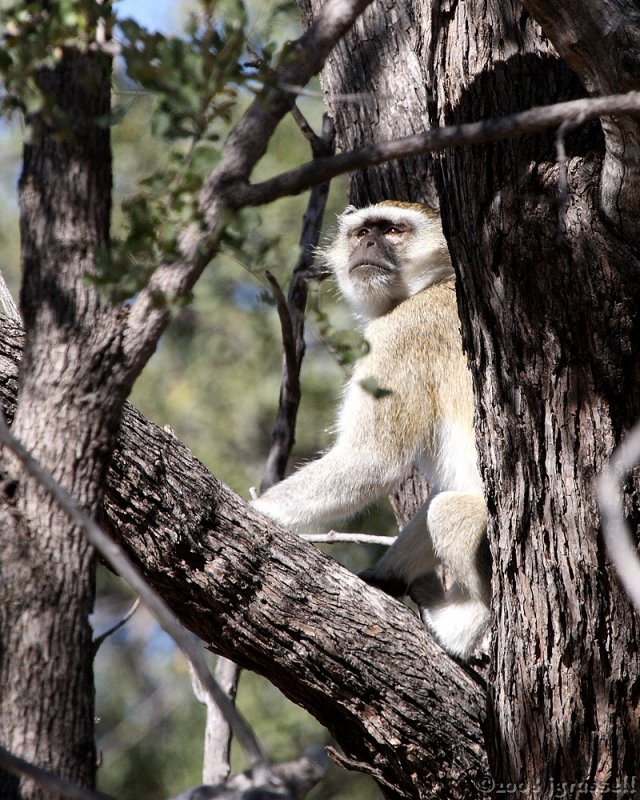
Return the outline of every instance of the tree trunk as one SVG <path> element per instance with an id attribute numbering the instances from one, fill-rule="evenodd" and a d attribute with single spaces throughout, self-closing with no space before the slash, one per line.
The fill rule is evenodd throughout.
<path id="1" fill-rule="evenodd" d="M 619 191 L 599 191 L 603 146 L 600 126 L 593 125 L 566 137 L 569 193 L 562 198 L 553 136 L 534 137 L 447 152 L 439 157 L 438 179 L 444 225 L 457 273 L 463 335 L 474 377 L 479 452 L 491 517 L 490 536 L 494 560 L 495 625 L 488 711 L 490 726 L 489 749 L 495 784 L 525 785 L 525 796 L 552 797 L 559 784 L 579 783 L 595 796 L 604 796 L 640 773 L 638 623 L 604 557 L 591 481 L 640 410 L 638 307 L 640 284 L 637 253 L 625 239 L 640 187 L 628 188 L 634 173 L 636 136 L 625 137 L 630 164 Z M 447 125 L 499 116 L 539 104 L 585 95 L 575 75 L 561 62 L 535 22 L 521 6 L 502 0 L 496 3 L 416 3 L 393 13 L 412 19 L 411 32 L 396 19 L 391 26 L 378 5 L 367 12 L 386 24 L 378 29 L 363 20 L 328 63 L 321 78 L 326 89 L 346 93 L 387 86 L 387 94 L 367 98 L 369 116 L 350 112 L 329 96 L 341 141 L 349 145 L 367 140 L 369 128 L 397 131 L 398 117 L 407 128 L 422 127 L 420 96 L 430 97 L 430 124 Z M 562 18 L 561 40 L 574 61 L 587 60 L 593 88 L 624 90 L 630 86 L 609 76 L 595 81 L 598 65 L 604 73 L 615 59 L 627 66 L 629 28 L 615 27 L 610 9 L 592 51 L 567 28 L 567 16 L 584 31 L 597 15 L 539 0 L 528 4 Z M 393 196 L 424 200 L 424 189 L 407 179 L 403 166 L 390 165 L 353 180 L 356 203 Z M 415 52 L 385 65 L 383 79 L 369 54 L 387 50 L 407 34 L 419 54 L 420 75 L 414 76 Z M 394 109 L 393 98 L 418 83 L 413 103 Z M 618 197 L 621 234 L 611 227 L 611 194 Z M 620 132 L 607 154 L 620 163 Z M 307 19 L 318 3 L 302 0 Z M 617 119 L 618 131 L 635 130 Z M 590 57 L 604 50 L 608 58 Z"/>
<path id="2" fill-rule="evenodd" d="M 97 248 L 108 248 L 111 181 L 109 129 L 98 122 L 110 113 L 110 62 L 105 56 L 67 53 L 53 71 L 43 70 L 39 80 L 47 98 L 43 114 L 34 121 L 32 142 L 25 146 L 20 192 L 23 285 L 20 302 L 27 332 L 13 432 L 91 515 L 99 509 L 106 466 L 126 389 L 118 379 L 119 342 L 114 312 L 104 312 L 83 277 L 93 271 Z M 1 463 L 3 502 L 0 508 L 0 567 L 2 574 L 2 601 L 0 605 L 0 740 L 13 753 L 85 786 L 94 785 L 95 769 L 92 632 L 89 621 L 94 592 L 94 555 L 83 534 L 72 526 L 53 500 L 5 454 Z M 52 798 L 32 783 L 0 772 L 0 795 L 4 798 Z"/>
<path id="3" fill-rule="evenodd" d="M 640 275 L 637 252 L 603 220 L 597 195 L 602 163 L 602 136 L 598 125 L 566 138 L 568 195 L 562 198 L 553 137 L 531 137 L 444 153 L 441 159 L 441 198 L 446 232 L 460 279 L 460 305 L 464 338 L 475 377 L 479 447 L 491 519 L 490 534 L 494 564 L 495 629 L 489 703 L 491 728 L 490 757 L 498 783 L 518 783 L 551 798 L 559 785 L 582 783 L 594 797 L 607 796 L 640 772 L 639 700 L 640 692 L 637 619 L 604 557 L 591 481 L 640 411 L 638 350 Z M 523 8 L 504 0 L 489 6 L 478 1 L 461 4 L 431 21 L 436 123 L 455 125 L 585 93 L 572 72 L 557 57 L 538 27 Z"/>

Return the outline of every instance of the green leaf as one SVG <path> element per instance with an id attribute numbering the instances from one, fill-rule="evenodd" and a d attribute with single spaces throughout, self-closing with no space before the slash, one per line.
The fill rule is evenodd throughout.
<path id="1" fill-rule="evenodd" d="M 372 377 L 359 381 L 358 383 L 364 391 L 370 394 L 376 399 L 380 399 L 392 395 L 393 391 L 380 386 L 376 378 Z"/>

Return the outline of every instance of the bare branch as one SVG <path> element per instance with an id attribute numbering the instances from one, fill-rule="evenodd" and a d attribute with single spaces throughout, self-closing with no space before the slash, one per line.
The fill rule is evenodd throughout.
<path id="1" fill-rule="evenodd" d="M 326 533 L 320 534 L 302 534 L 301 538 L 308 542 L 328 544 L 346 542 L 356 544 L 370 544 L 390 546 L 394 543 L 397 537 L 371 534 L 361 533 L 352 533 L 338 532 L 333 530 Z"/>
<path id="2" fill-rule="evenodd" d="M 113 800 L 110 796 L 100 792 L 94 791 L 71 782 L 48 770 L 33 764 L 10 753 L 4 747 L 0 746 L 0 768 L 19 777 L 27 777 L 46 790 L 72 800 Z"/>
<path id="3" fill-rule="evenodd" d="M 314 267 L 314 256 L 319 240 L 329 188 L 329 183 L 323 183 L 312 188 L 304 218 L 300 241 L 301 253 L 293 272 L 287 299 L 283 296 L 279 287 L 267 273 L 276 301 L 281 323 L 284 353 L 279 404 L 270 451 L 267 458 L 261 488 L 262 493 L 283 478 L 288 460 L 295 440 L 295 429 L 301 393 L 300 386 L 300 373 L 305 351 L 304 329 L 309 279 L 320 277 Z M 332 120 L 326 114 L 323 119 L 323 128 L 320 136 L 315 135 L 303 116 L 299 115 L 298 124 L 309 129 L 308 137 L 314 157 L 324 157 L 333 153 L 335 149 L 335 132 Z"/>
<path id="4" fill-rule="evenodd" d="M 36 479 L 55 499 L 76 526 L 85 532 L 88 539 L 138 595 L 160 624 L 190 661 L 204 687 L 215 698 L 254 769 L 268 776 L 269 761 L 246 722 L 241 717 L 235 707 L 210 673 L 201 648 L 193 639 L 157 592 L 147 582 L 123 550 L 79 507 L 68 493 L 27 451 L 10 431 L 2 414 L 0 414 L 0 439 L 16 456 L 30 475 Z"/>
<path id="5" fill-rule="evenodd" d="M 596 489 L 602 524 L 602 528 L 608 555 L 616 570 L 627 594 L 640 615 L 640 558 L 628 525 L 625 519 L 623 507 L 622 486 L 625 477 L 640 461 L 640 423 L 637 423 L 624 440 L 613 453 L 607 466 L 596 480 Z"/>
<path id="6" fill-rule="evenodd" d="M 139 606 L 140 604 L 140 599 L 138 596 L 131 607 L 121 619 L 114 625 L 106 631 L 95 638 L 93 642 L 94 653 L 96 653 L 103 642 L 110 636 L 126 624 L 126 623 L 133 615 Z"/>
<path id="7" fill-rule="evenodd" d="M 356 150 L 317 160 L 258 184 L 241 183 L 229 184 L 225 190 L 225 199 L 230 206 L 237 208 L 249 205 L 262 205 L 283 196 L 300 193 L 310 187 L 344 173 L 377 165 L 395 159 L 435 152 L 454 147 L 485 143 L 520 135 L 539 133 L 566 124 L 566 131 L 605 115 L 636 113 L 640 110 L 640 92 L 633 91 L 625 94 L 583 99 L 536 107 L 524 112 L 479 122 L 434 129 L 392 141 L 375 143 Z"/>
<path id="8" fill-rule="evenodd" d="M 298 375 L 296 371 L 296 343 L 292 320 L 286 298 L 279 284 L 274 276 L 268 271 L 266 271 L 266 278 L 268 282 L 275 301 L 281 329 L 284 359 L 285 374 L 284 378 L 290 385 L 297 380 Z"/>
<path id="9" fill-rule="evenodd" d="M 169 322 L 171 304 L 188 294 L 206 265 L 217 252 L 224 223 L 224 210 L 226 206 L 226 187 L 246 183 L 253 168 L 265 152 L 272 135 L 280 121 L 291 110 L 296 95 L 281 87 L 293 84 L 305 84 L 320 71 L 328 54 L 371 0 L 327 0 L 309 29 L 297 40 L 288 46 L 288 53 L 275 73 L 273 81 L 254 100 L 228 137 L 222 152 L 221 165 L 207 178 L 199 201 L 204 229 L 194 227 L 184 232 L 180 243 L 181 257 L 178 262 L 159 266 L 130 309 L 125 346 L 131 365 L 141 368 L 151 354 L 159 337 Z"/>
<path id="10" fill-rule="evenodd" d="M 209 785 L 219 784 L 227 780 L 230 772 L 230 761 L 231 729 L 225 717 L 221 712 L 214 698 L 201 683 L 190 661 L 187 661 L 195 697 L 206 707 L 206 720 L 203 767 L 203 783 Z M 221 656 L 216 660 L 215 679 L 232 702 L 235 698 L 240 669 L 234 662 Z"/>
<path id="11" fill-rule="evenodd" d="M 445 655 L 409 609 L 367 585 L 310 544 L 268 522 L 208 472 L 176 438 L 147 421 L 126 402 L 118 440 L 106 480 L 103 512 L 110 534 L 126 547 L 153 587 L 160 591 L 184 622 L 214 650 L 265 676 L 288 697 L 304 707 L 332 732 L 347 758 L 359 763 L 397 799 L 415 797 L 415 775 L 429 769 L 446 797 L 474 796 L 474 781 L 488 770 L 484 746 L 484 690 L 470 672 Z M 0 398 L 9 415 L 14 410 L 22 336 L 16 323 L 0 316 Z M 399 762 L 395 742 L 407 740 L 406 757 Z M 368 686 L 368 702 L 365 710 L 355 687 Z M 342 643 L 348 643 L 349 659 L 344 658 Z"/>

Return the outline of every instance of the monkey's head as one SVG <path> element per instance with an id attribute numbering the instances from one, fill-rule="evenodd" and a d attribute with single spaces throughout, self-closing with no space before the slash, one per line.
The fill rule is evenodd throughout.
<path id="1" fill-rule="evenodd" d="M 398 201 L 386 201 L 361 209 L 349 206 L 338 219 L 338 231 L 335 241 L 325 252 L 326 261 L 335 274 L 341 291 L 357 315 L 369 320 L 384 314 L 407 298 L 453 274 L 453 270 L 437 213 L 423 205 Z"/>

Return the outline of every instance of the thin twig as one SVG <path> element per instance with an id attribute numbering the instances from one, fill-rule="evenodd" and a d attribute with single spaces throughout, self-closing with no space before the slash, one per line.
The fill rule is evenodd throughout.
<path id="1" fill-rule="evenodd" d="M 126 624 L 138 608 L 140 604 L 140 597 L 137 597 L 131 607 L 119 621 L 106 631 L 98 636 L 93 641 L 93 649 L 95 655 L 103 642 L 110 636 Z"/>
<path id="2" fill-rule="evenodd" d="M 19 777 L 25 776 L 49 792 L 74 800 L 114 800 L 111 796 L 78 785 L 48 770 L 31 763 L 10 753 L 4 747 L 0 746 L 0 768 Z"/>
<path id="3" fill-rule="evenodd" d="M 395 159 L 435 152 L 455 147 L 486 143 L 522 135 L 540 133 L 566 123 L 568 131 L 599 117 L 615 114 L 637 113 L 640 109 L 640 91 L 597 98 L 586 98 L 533 108 L 510 116 L 430 130 L 395 140 L 370 144 L 359 149 L 316 160 L 257 184 L 239 180 L 228 184 L 224 190 L 225 200 L 230 207 L 236 208 L 261 205 L 282 197 L 299 193 L 311 187 L 345 173 L 374 166 Z"/>
<path id="4" fill-rule="evenodd" d="M 314 266 L 314 257 L 320 234 L 330 184 L 324 183 L 312 189 L 304 216 L 300 240 L 300 256 L 294 268 L 286 301 L 273 276 L 267 275 L 273 290 L 281 323 L 284 354 L 278 412 L 274 426 L 270 451 L 267 458 L 261 486 L 262 492 L 282 479 L 295 439 L 296 420 L 301 397 L 300 373 L 305 352 L 304 329 L 309 280 L 321 278 Z M 306 133 L 315 157 L 323 157 L 335 151 L 335 130 L 332 120 L 325 114 L 321 136 L 315 136 L 303 115 L 298 112 L 297 120 L 302 130 L 306 128 L 312 133 Z"/>
<path id="5" fill-rule="evenodd" d="M 273 274 L 267 270 L 265 274 L 275 301 L 281 329 L 284 361 L 285 373 L 284 378 L 290 386 L 296 381 L 299 373 L 296 372 L 296 342 L 292 319 L 287 300 L 279 284 Z"/>
<path id="6" fill-rule="evenodd" d="M 329 544 L 341 542 L 347 542 L 355 544 L 372 544 L 390 546 L 395 542 L 397 537 L 362 533 L 350 533 L 330 531 L 322 534 L 303 534 L 299 537 L 311 543 L 320 543 Z"/>
<path id="7" fill-rule="evenodd" d="M 212 676 L 206 663 L 203 652 L 157 592 L 150 586 L 127 555 L 77 504 L 65 489 L 38 463 L 9 430 L 3 416 L 0 412 L 0 440 L 9 447 L 30 474 L 50 493 L 76 526 L 85 532 L 88 539 L 138 595 L 160 624 L 191 662 L 202 684 L 213 697 L 232 728 L 234 734 L 243 748 L 253 769 L 262 773 L 267 777 L 270 769 L 269 761 L 250 728 Z"/>
<path id="8" fill-rule="evenodd" d="M 633 428 L 622 443 L 614 451 L 609 462 L 596 481 L 596 493 L 601 516 L 602 530 L 608 555 L 617 572 L 625 591 L 640 615 L 640 561 L 637 548 L 624 515 L 622 489 L 623 482 L 626 476 L 640 461 L 640 421 Z"/>

